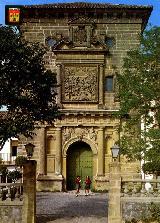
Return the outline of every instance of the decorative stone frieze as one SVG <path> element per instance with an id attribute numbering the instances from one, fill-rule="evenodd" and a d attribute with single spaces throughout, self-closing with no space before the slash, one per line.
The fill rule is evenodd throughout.
<path id="1" fill-rule="evenodd" d="M 70 19 L 68 23 L 71 25 L 72 24 L 86 24 L 86 25 L 90 24 L 90 25 L 95 23 L 95 21 L 89 17 L 84 15 L 80 15 L 76 17 L 75 17 L 71 19 Z"/>
<path id="2" fill-rule="evenodd" d="M 89 139 L 95 142 L 96 144 L 97 138 L 97 129 L 92 128 L 88 128 L 72 127 L 64 127 L 62 131 L 62 140 L 63 144 L 71 138 L 75 138 L 75 137 L 82 140 L 84 137 Z"/>

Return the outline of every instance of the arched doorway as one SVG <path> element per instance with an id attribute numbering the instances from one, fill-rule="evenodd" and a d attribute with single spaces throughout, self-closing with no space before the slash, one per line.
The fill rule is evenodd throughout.
<path id="1" fill-rule="evenodd" d="M 75 182 L 76 176 L 80 175 L 82 182 L 82 188 L 84 188 L 84 182 L 87 175 L 89 175 L 92 180 L 93 174 L 93 155 L 92 151 L 90 147 L 87 143 L 81 141 L 77 141 L 69 146 L 67 153 L 67 190 L 71 190 L 75 189 Z"/>

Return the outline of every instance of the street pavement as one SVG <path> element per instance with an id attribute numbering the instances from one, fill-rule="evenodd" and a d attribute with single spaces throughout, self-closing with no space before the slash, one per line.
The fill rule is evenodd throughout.
<path id="1" fill-rule="evenodd" d="M 55 193 L 47 192 L 38 192 L 37 195 L 37 201 L 36 206 L 37 204 L 36 217 L 36 223 L 107 223 L 107 208 L 108 204 L 107 193 L 95 193 L 91 192 L 89 196 L 85 196 L 84 190 L 83 192 L 82 190 L 77 198 L 74 191 L 69 191 L 71 192 L 53 192 Z"/>

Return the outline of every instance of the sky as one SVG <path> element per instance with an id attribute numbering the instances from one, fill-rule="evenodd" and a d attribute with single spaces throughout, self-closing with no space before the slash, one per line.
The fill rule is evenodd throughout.
<path id="1" fill-rule="evenodd" d="M 160 0 L 71 0 L 73 1 L 69 0 L 0 0 L 0 24 L 4 24 L 5 22 L 5 5 L 27 5 L 40 4 L 59 3 L 78 2 L 89 2 L 104 3 L 119 4 L 138 5 L 151 5 L 153 6 L 153 10 L 151 15 L 149 21 L 152 25 L 160 26 Z"/>

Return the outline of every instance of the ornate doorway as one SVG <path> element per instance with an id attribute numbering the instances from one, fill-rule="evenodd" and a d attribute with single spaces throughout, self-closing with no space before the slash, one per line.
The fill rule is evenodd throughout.
<path id="1" fill-rule="evenodd" d="M 82 182 L 82 188 L 84 188 L 84 182 L 87 175 L 89 175 L 92 180 L 93 174 L 93 155 L 92 151 L 90 147 L 87 143 L 80 141 L 78 141 L 69 146 L 67 153 L 67 190 L 71 190 L 75 189 L 75 182 L 76 176 L 80 175 Z"/>

